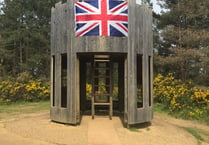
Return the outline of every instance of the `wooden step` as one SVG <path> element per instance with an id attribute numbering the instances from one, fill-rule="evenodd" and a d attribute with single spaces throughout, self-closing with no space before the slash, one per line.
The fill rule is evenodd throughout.
<path id="1" fill-rule="evenodd" d="M 110 62 L 110 60 L 108 59 L 94 59 L 95 62 Z"/>
<path id="2" fill-rule="evenodd" d="M 99 75 L 101 76 L 93 76 L 93 78 L 110 78 L 110 76 L 105 76 Z"/>
<path id="3" fill-rule="evenodd" d="M 104 58 L 109 59 L 110 57 L 110 55 L 94 55 L 94 58 Z"/>
<path id="4" fill-rule="evenodd" d="M 98 70 L 110 70 L 110 68 L 108 67 L 96 67 L 93 69 Z"/>
<path id="5" fill-rule="evenodd" d="M 105 87 L 109 88 L 110 86 L 111 85 L 106 85 L 103 87 Z M 100 87 L 102 85 L 93 85 L 96 87 Z"/>
<path id="6" fill-rule="evenodd" d="M 112 103 L 96 103 L 95 101 L 94 105 L 110 105 Z"/>
<path id="7" fill-rule="evenodd" d="M 99 94 L 95 93 L 92 95 L 97 96 L 110 96 L 110 94 Z"/>

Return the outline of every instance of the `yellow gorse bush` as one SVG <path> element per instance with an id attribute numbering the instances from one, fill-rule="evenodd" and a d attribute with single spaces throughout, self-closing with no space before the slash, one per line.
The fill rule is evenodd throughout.
<path id="1" fill-rule="evenodd" d="M 92 93 L 92 85 L 87 83 L 86 86 L 86 95 L 87 99 L 91 99 Z"/>
<path id="2" fill-rule="evenodd" d="M 209 112 L 209 90 L 202 90 L 194 86 L 191 81 L 187 82 L 186 83 L 180 80 L 175 79 L 173 75 L 169 73 L 166 77 L 160 74 L 155 77 L 154 82 L 154 89 L 155 101 L 156 101 L 165 105 L 165 109 L 168 109 L 170 113 L 178 113 L 183 116 L 181 117 L 188 118 L 197 118 L 208 114 Z"/>
<path id="3" fill-rule="evenodd" d="M 50 93 L 50 86 L 49 82 L 45 82 L 40 80 L 41 79 L 32 79 L 32 77 L 28 75 L 25 75 L 25 73 L 21 76 L 20 74 L 20 77 L 16 80 L 5 80 L 1 82 L 0 83 L 0 103 L 6 103 L 20 101 L 36 101 L 49 99 Z"/>
<path id="4" fill-rule="evenodd" d="M 86 83 L 86 97 L 87 99 L 91 99 L 92 95 L 92 84 Z M 101 83 L 101 85 L 97 93 L 99 94 L 103 94 L 107 93 L 105 88 L 105 84 L 103 83 Z M 119 87 L 115 86 L 113 88 L 113 95 L 112 93 L 113 97 L 113 100 L 117 100 L 118 96 L 118 88 Z"/>

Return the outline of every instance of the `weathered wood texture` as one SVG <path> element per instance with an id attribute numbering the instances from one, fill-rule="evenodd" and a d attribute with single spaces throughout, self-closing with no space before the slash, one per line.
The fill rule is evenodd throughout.
<path id="1" fill-rule="evenodd" d="M 127 100 L 128 106 L 127 104 L 128 110 L 127 114 L 128 118 L 128 124 L 134 124 L 136 119 L 135 120 L 137 108 L 136 100 L 137 92 L 136 93 L 137 87 L 137 76 L 136 72 L 137 72 L 136 66 L 137 62 L 136 59 L 137 55 L 136 54 L 137 50 L 141 48 L 139 45 L 137 48 L 137 39 L 143 38 L 135 36 L 138 35 L 137 32 L 140 29 L 137 29 L 136 22 L 137 18 L 136 9 L 136 2 L 132 0 L 130 2 L 129 0 L 128 6 L 129 10 L 128 15 L 129 26 L 128 31 L 128 52 L 127 65 L 128 69 L 127 74 L 128 79 L 127 92 Z"/>
<path id="2" fill-rule="evenodd" d="M 152 118 L 152 105 L 149 107 L 149 91 L 153 91 L 148 88 L 149 81 L 148 72 L 149 66 L 151 69 L 151 75 L 153 70 L 148 64 L 148 58 L 153 56 L 152 51 L 152 13 L 150 9 L 143 5 L 137 5 L 135 0 L 129 0 L 129 37 L 108 37 L 104 36 L 100 37 L 95 36 L 85 37 L 75 37 L 74 26 L 75 26 L 74 17 L 74 2 L 77 0 L 68 0 L 67 3 L 57 3 L 51 11 L 51 56 L 54 56 L 56 63 L 51 65 L 55 67 L 54 76 L 55 74 L 55 79 L 52 78 L 51 83 L 55 82 L 55 90 L 51 90 L 51 99 L 53 99 L 53 93 L 54 91 L 55 105 L 51 105 L 51 119 L 55 121 L 74 124 L 79 123 L 80 119 L 80 96 L 80 92 L 79 59 L 76 53 L 123 53 L 127 55 L 124 66 L 124 88 L 125 98 L 124 102 L 125 106 L 125 114 L 128 124 L 133 124 L 141 122 L 150 121 Z M 136 101 L 136 54 L 143 54 L 143 85 L 144 107 L 139 109 L 137 108 Z M 61 54 L 67 53 L 67 108 L 61 108 Z"/>
<path id="3" fill-rule="evenodd" d="M 76 118 L 75 111 L 76 113 L 76 107 L 74 101 L 74 97 L 72 97 L 72 83 L 71 79 L 75 77 L 71 75 L 73 74 L 71 67 L 76 64 L 71 65 L 72 60 L 71 53 L 69 53 L 71 47 L 69 47 L 70 36 L 68 29 L 72 29 L 70 28 L 73 27 L 69 22 L 72 21 L 70 17 L 70 15 L 73 11 L 69 6 L 67 3 L 63 4 L 60 2 L 55 5 L 55 8 L 52 8 L 51 17 L 51 55 L 55 55 L 55 66 L 54 64 L 55 70 L 55 88 L 54 92 L 55 92 L 54 96 L 55 100 L 55 106 L 51 105 L 50 113 L 51 117 L 52 120 L 65 123 L 70 123 L 75 124 L 77 123 Z M 62 109 L 61 104 L 61 55 L 65 53 L 67 53 L 67 62 L 71 62 L 67 64 L 67 76 L 67 87 L 68 85 L 67 92 L 67 107 Z M 51 100 L 53 95 L 54 94 L 51 94 Z M 52 85 L 53 83 L 53 79 L 51 83 Z M 74 68 L 73 70 L 76 71 Z"/>
<path id="4" fill-rule="evenodd" d="M 152 87 L 149 87 L 150 84 L 152 84 L 152 79 L 149 79 L 149 77 L 152 78 L 153 71 L 152 66 L 153 49 L 152 48 L 152 11 L 147 6 L 143 5 L 139 5 L 134 2 L 136 1 L 129 0 L 129 26 L 128 49 L 128 63 L 127 61 L 128 69 L 127 75 L 128 79 L 128 85 L 127 89 L 128 107 L 128 124 L 133 124 L 145 122 L 150 121 L 153 117 L 153 111 L 152 104 L 149 103 L 151 98 L 148 96 L 153 93 L 152 92 Z M 136 93 L 137 85 L 137 76 L 136 72 L 137 72 L 136 68 L 137 64 L 136 57 L 138 56 L 135 54 L 142 54 L 142 69 L 143 91 L 143 108 L 137 108 L 137 96 L 137 91 Z M 149 64 L 149 60 L 150 58 L 150 62 Z"/>

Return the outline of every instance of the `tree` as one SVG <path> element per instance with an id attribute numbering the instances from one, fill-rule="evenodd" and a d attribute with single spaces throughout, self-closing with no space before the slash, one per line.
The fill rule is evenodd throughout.
<path id="1" fill-rule="evenodd" d="M 159 71 L 163 73 L 173 72 L 177 77 L 185 80 L 192 79 L 199 83 L 204 83 L 199 81 L 201 76 L 205 79 L 206 76 L 202 74 L 203 72 L 208 74 L 208 68 L 204 65 L 206 60 L 202 58 L 207 54 L 203 52 L 208 51 L 209 41 L 208 42 L 209 36 L 209 11 L 208 7 L 209 5 L 209 1 L 201 0 L 158 0 L 163 8 L 169 9 L 169 11 L 164 12 L 160 17 L 159 24 L 158 22 L 158 27 L 161 31 L 160 36 L 161 36 L 158 47 L 158 55 L 156 58 L 157 62 L 156 67 L 159 67 Z"/>
<path id="2" fill-rule="evenodd" d="M 26 0 L 28 1 L 22 0 L 4 0 L 4 4 L 3 2 L 0 15 L 0 30 L 1 28 L 0 35 L 1 36 L 0 49 L 2 54 L 0 59 L 3 60 L 3 65 L 6 72 L 10 75 L 14 76 L 24 71 L 29 71 L 32 75 L 37 76 L 49 76 L 50 58 L 50 34 L 50 21 L 51 7 L 55 5 L 56 0 Z"/>

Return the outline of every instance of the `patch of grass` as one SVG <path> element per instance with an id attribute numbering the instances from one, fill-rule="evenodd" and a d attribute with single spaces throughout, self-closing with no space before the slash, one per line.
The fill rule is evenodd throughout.
<path id="1" fill-rule="evenodd" d="M 130 127 L 129 130 L 133 132 L 139 132 L 139 130 L 138 129 L 134 127 Z"/>
<path id="2" fill-rule="evenodd" d="M 205 142 L 209 143 L 209 131 L 203 130 L 201 129 L 197 129 L 198 133 L 202 136 Z"/>
<path id="3" fill-rule="evenodd" d="M 208 137 L 209 137 L 209 131 L 205 131 L 205 130 L 198 129 L 198 131 L 202 134 L 203 134 Z"/>
<path id="4" fill-rule="evenodd" d="M 197 139 L 199 144 L 201 144 L 201 140 L 203 142 L 209 143 L 209 131 L 204 130 L 196 128 L 186 127 L 180 127 L 182 128 L 191 134 Z"/>
<path id="5" fill-rule="evenodd" d="M 188 117 L 188 112 L 189 114 L 190 110 L 183 108 L 185 109 L 181 109 L 181 111 L 177 112 L 169 112 L 168 108 L 167 110 L 166 108 L 168 107 L 164 104 L 158 103 L 159 102 L 154 102 L 154 112 L 168 115 L 176 118 L 180 118 L 186 120 L 198 121 L 199 123 L 209 125 L 209 117 L 208 115 L 204 115 L 200 117 L 199 116 L 191 118 L 192 117 Z"/>
<path id="6" fill-rule="evenodd" d="M 182 128 L 192 135 L 199 141 L 205 141 L 203 137 L 199 134 L 197 129 L 189 127 L 180 127 Z"/>
<path id="7" fill-rule="evenodd" d="M 20 102 L 12 103 L 5 105 L 7 104 L 0 105 L 0 116 L 1 116 L 0 120 L 13 117 L 19 115 L 24 114 L 35 113 L 43 111 L 45 111 L 49 110 L 50 106 L 50 101 L 43 101 L 39 102 Z"/>
<path id="8" fill-rule="evenodd" d="M 160 113 L 164 114 L 168 114 L 167 110 L 166 112 L 165 109 L 166 108 L 164 104 L 156 103 L 154 103 L 154 111 Z"/>

